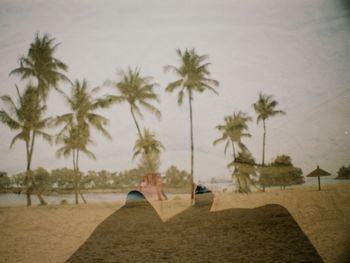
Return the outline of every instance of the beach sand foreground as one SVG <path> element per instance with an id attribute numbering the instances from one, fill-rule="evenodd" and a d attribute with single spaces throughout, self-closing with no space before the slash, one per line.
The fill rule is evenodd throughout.
<path id="1" fill-rule="evenodd" d="M 0 208 L 0 233 L 1 237 L 0 248 L 0 262 L 64 262 L 87 240 L 96 227 L 111 214 L 124 205 L 124 203 L 99 203 L 100 204 L 50 206 L 44 207 L 22 207 Z M 247 195 L 228 193 L 221 194 L 219 201 L 213 209 L 217 211 L 233 208 L 254 208 L 270 204 L 279 204 L 285 207 L 293 217 L 316 249 L 319 254 L 325 262 L 338 262 L 345 257 L 345 253 L 350 246 L 350 185 L 345 184 L 341 185 L 325 185 L 321 193 L 314 187 L 301 187 L 290 189 L 284 191 L 274 190 L 264 193 L 255 193 Z M 169 200 L 161 203 L 161 220 L 166 221 L 188 208 L 189 202 L 187 196 L 181 196 L 181 200 Z M 124 227 L 128 228 L 127 222 Z"/>

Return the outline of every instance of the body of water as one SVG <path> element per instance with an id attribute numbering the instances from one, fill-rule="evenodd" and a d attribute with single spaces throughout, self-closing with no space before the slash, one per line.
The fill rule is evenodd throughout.
<path id="1" fill-rule="evenodd" d="M 117 201 L 125 201 L 127 193 L 83 193 L 84 197 L 88 203 L 104 202 Z M 26 205 L 26 194 L 4 193 L 0 193 L 0 207 L 11 206 L 21 206 Z M 75 204 L 75 197 L 74 192 L 70 194 L 63 194 L 51 195 L 47 196 L 43 195 L 43 197 L 48 204 L 60 204 L 62 200 L 66 200 L 70 204 Z M 40 204 L 40 202 L 36 195 L 32 195 L 32 204 L 35 205 Z M 82 202 L 80 196 L 80 202 Z"/>
<path id="2" fill-rule="evenodd" d="M 331 178 L 333 177 L 321 177 L 321 187 L 323 183 L 324 184 L 346 184 L 350 183 L 350 180 L 340 179 L 342 180 Z M 306 178 L 305 182 L 306 183 L 302 185 L 308 185 L 306 186 L 313 185 L 318 185 L 318 178 L 316 177 L 309 177 L 311 178 Z"/>

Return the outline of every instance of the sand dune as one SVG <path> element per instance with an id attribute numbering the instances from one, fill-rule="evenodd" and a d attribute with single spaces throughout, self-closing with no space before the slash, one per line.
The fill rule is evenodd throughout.
<path id="1" fill-rule="evenodd" d="M 272 191 L 265 193 L 256 193 L 249 195 L 242 195 L 231 193 L 220 194 L 220 199 L 212 214 L 223 213 L 220 218 L 211 223 L 207 220 L 203 221 L 203 216 L 192 214 L 188 215 L 188 199 L 184 197 L 179 200 L 173 200 L 162 202 L 160 208 L 162 222 L 153 211 L 147 218 L 152 222 L 155 230 L 165 238 L 160 244 L 152 235 L 143 236 L 144 243 L 139 251 L 152 255 L 156 258 L 161 254 L 157 249 L 153 250 L 147 248 L 162 244 L 168 249 L 162 252 L 164 258 L 176 257 L 176 251 L 169 245 L 176 243 L 181 245 L 178 252 L 188 256 L 193 259 L 200 258 L 203 252 L 217 259 L 224 250 L 227 256 L 231 256 L 235 253 L 237 262 L 247 260 L 271 259 L 272 262 L 298 258 L 298 253 L 305 253 L 305 243 L 311 250 L 310 256 L 317 257 L 317 252 L 325 262 L 341 262 L 349 246 L 350 212 L 350 185 L 330 185 L 324 187 L 323 191 L 319 192 L 314 188 L 297 188 L 284 191 Z M 130 239 L 119 239 L 120 242 L 130 241 L 129 246 L 123 246 L 124 250 L 120 250 L 120 255 L 128 256 L 129 261 L 136 258 L 131 258 L 131 249 L 133 245 L 134 238 L 139 236 L 136 226 L 132 226 L 130 219 L 126 225 L 123 220 L 113 221 L 113 215 L 121 211 L 122 203 L 101 203 L 75 206 L 71 205 L 25 208 L 26 207 L 0 208 L 0 232 L 1 236 L 0 251 L 0 262 L 64 262 L 83 245 L 97 227 L 105 220 L 111 220 L 111 227 L 106 228 L 108 232 L 118 230 L 118 235 L 130 236 Z M 225 227 L 230 218 L 236 218 L 239 224 L 246 224 L 250 227 L 239 227 L 233 224 L 231 231 L 245 240 L 250 240 L 249 248 L 239 247 L 246 243 L 235 243 L 240 239 L 221 239 L 215 233 L 225 233 L 225 231 L 209 227 L 205 227 L 204 223 Z M 206 242 L 219 244 L 203 250 L 197 246 L 203 246 L 203 239 L 196 239 L 195 233 L 187 233 L 186 228 L 195 232 L 195 228 L 185 226 L 182 222 L 189 219 L 195 221 L 187 222 L 192 225 L 196 220 L 204 226 L 198 229 L 208 238 Z M 282 245 L 276 250 L 276 244 L 284 238 L 288 240 L 288 250 Z M 269 223 L 284 218 L 289 214 L 293 215 L 287 217 L 294 220 L 282 220 L 278 225 Z M 269 251 L 257 244 L 274 244 Z M 195 250 L 187 246 L 186 240 L 196 246 Z M 124 218 L 138 218 L 133 215 L 125 213 Z M 169 231 L 175 233 L 182 229 L 182 235 L 172 235 Z M 285 233 L 283 229 L 288 230 L 288 226 L 295 230 Z M 270 231 L 269 235 L 259 235 L 258 233 Z M 271 218 L 271 213 L 284 216 Z M 288 210 L 275 205 L 271 206 L 267 204 L 280 204 Z M 231 243 L 220 243 L 220 240 L 230 240 Z M 143 228 L 147 230 L 147 219 Z M 316 253 L 312 252 L 312 246 L 316 249 Z M 285 258 L 280 258 L 279 250 Z M 243 249 L 244 253 L 236 253 Z M 272 237 L 273 242 L 267 236 Z M 275 209 L 279 211 L 270 212 Z M 171 226 L 163 228 L 164 225 Z"/>

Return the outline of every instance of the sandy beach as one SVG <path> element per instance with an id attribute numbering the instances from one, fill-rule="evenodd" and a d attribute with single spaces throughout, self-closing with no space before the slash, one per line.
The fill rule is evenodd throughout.
<path id="1" fill-rule="evenodd" d="M 34 207 L 12 207 L 0 208 L 0 233 L 1 237 L 0 248 L 0 262 L 65 262 L 89 237 L 99 224 L 125 204 L 116 202 L 81 205 L 65 205 Z M 320 193 L 316 187 L 296 187 L 282 191 L 274 189 L 264 193 L 254 193 L 247 195 L 231 193 L 221 193 L 218 201 L 211 211 L 228 211 L 237 208 L 258 208 L 270 204 L 278 204 L 287 209 L 325 262 L 341 262 L 344 258 L 350 243 L 350 185 L 344 184 L 340 185 L 325 185 Z M 179 195 L 171 200 L 158 203 L 160 218 L 163 222 L 170 222 L 174 219 L 181 220 L 179 216 L 189 205 L 188 197 Z M 133 231 L 125 223 L 125 233 Z M 132 251 L 123 252 L 131 255 Z M 124 225 L 124 221 L 119 223 Z M 215 236 L 215 231 L 211 234 Z"/>

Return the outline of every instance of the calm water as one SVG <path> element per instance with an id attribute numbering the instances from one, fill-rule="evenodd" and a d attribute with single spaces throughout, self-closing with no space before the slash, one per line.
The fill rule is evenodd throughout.
<path id="1" fill-rule="evenodd" d="M 350 182 L 350 180 L 337 180 L 331 177 L 321 177 L 321 186 L 322 188 L 322 184 L 349 184 Z M 312 185 L 318 185 L 318 178 L 316 177 L 314 178 L 307 178 L 305 184 L 302 184 L 307 186 Z"/>
<path id="2" fill-rule="evenodd" d="M 125 201 L 126 197 L 126 193 L 83 193 L 84 196 L 88 203 L 116 201 Z M 26 205 L 26 195 L 22 194 L 6 193 L 0 193 L 0 207 L 9 206 L 17 206 Z M 75 198 L 74 194 L 61 194 L 57 195 L 53 195 L 47 196 L 43 195 L 44 199 L 49 204 L 60 204 L 62 200 L 66 200 L 69 204 L 73 204 L 75 202 Z M 32 204 L 36 205 L 40 203 L 37 196 L 32 195 Z"/>

